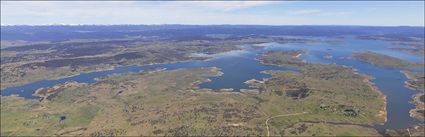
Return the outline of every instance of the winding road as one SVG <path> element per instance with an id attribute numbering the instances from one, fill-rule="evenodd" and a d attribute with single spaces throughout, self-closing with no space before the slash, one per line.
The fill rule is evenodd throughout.
<path id="1" fill-rule="evenodd" d="M 286 114 L 273 116 L 267 119 L 265 123 L 266 125 L 267 133 L 267 137 L 271 136 L 270 135 L 268 123 L 268 121 L 274 118 L 281 117 L 292 116 L 296 115 L 300 115 L 308 113 L 309 112 L 301 112 L 303 113 L 298 113 Z"/>

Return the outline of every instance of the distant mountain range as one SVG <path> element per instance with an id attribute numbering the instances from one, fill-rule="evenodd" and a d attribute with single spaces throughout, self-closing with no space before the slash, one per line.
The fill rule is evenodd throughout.
<path id="1" fill-rule="evenodd" d="M 57 25 L 1 25 L 1 40 L 14 40 L 37 41 L 57 41 L 73 39 L 97 39 L 120 38 L 143 36 L 176 37 L 186 37 L 201 36 L 213 34 L 240 35 L 282 35 L 305 36 L 342 36 L 346 35 L 369 36 L 383 36 L 398 39 L 403 39 L 415 37 L 422 38 L 424 37 L 424 27 L 416 27 L 400 26 L 396 27 L 376 26 L 291 26 L 277 26 L 255 25 L 173 25 L 175 24 L 167 25 L 90 25 L 68 24 L 61 24 Z"/>

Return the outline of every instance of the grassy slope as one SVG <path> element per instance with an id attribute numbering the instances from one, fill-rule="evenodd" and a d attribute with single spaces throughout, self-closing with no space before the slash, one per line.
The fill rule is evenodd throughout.
<path id="1" fill-rule="evenodd" d="M 389 68 L 424 68 L 424 64 L 422 63 L 413 63 L 397 58 L 381 54 L 369 51 L 365 51 L 365 52 L 354 54 L 352 56 L 357 59 L 374 64 L 378 66 Z"/>
<path id="2" fill-rule="evenodd" d="M 422 73 L 418 72 L 406 71 L 401 71 L 402 73 L 406 75 L 406 77 L 410 80 L 406 81 L 406 87 L 419 90 L 424 91 L 425 87 L 425 75 L 422 71 Z"/>
<path id="3" fill-rule="evenodd" d="M 290 64 L 300 69 L 303 73 L 280 71 L 267 71 L 274 76 L 263 84 L 253 84 L 264 92 L 258 94 L 248 93 L 213 92 L 206 90 L 198 89 L 197 84 L 205 81 L 207 76 L 214 76 L 221 75 L 216 68 L 192 69 L 182 69 L 170 71 L 131 73 L 107 76 L 99 79 L 96 84 L 73 88 L 69 88 L 59 92 L 56 97 L 40 102 L 14 97 L 2 97 L 2 112 L 1 135 L 90 135 L 94 136 L 109 135 L 267 135 L 265 121 L 272 116 L 305 112 L 309 112 L 302 115 L 275 118 L 269 121 L 270 135 L 280 135 L 286 128 L 290 128 L 295 124 L 305 121 L 318 122 L 330 122 L 362 124 L 374 124 L 384 122 L 384 117 L 379 115 L 379 111 L 383 111 L 384 105 L 383 96 L 374 90 L 364 81 L 365 77 L 355 74 L 352 70 L 335 65 L 319 65 L 303 63 L 296 59 L 291 59 Z M 359 135 L 359 131 L 366 128 L 353 125 L 312 124 L 304 135 L 313 135 L 308 133 L 313 133 L 319 135 L 327 135 L 330 129 L 339 129 L 336 135 Z M 277 56 L 265 56 L 259 59 L 264 62 L 265 58 L 273 62 L 286 62 L 287 57 L 292 58 L 293 54 L 276 53 Z M 286 89 L 305 88 L 309 89 L 306 96 L 289 96 Z M 348 116 L 345 110 L 356 110 L 357 116 Z M 372 129 L 367 129 L 366 135 L 376 135 L 376 131 Z M 62 122 L 58 118 L 63 115 L 67 116 Z M 297 90 L 291 94 L 298 94 Z M 285 132 L 286 135 L 291 132 Z"/>
<path id="4" fill-rule="evenodd" d="M 153 63 L 165 63 L 181 61 L 201 60 L 206 58 L 191 57 L 191 53 L 200 53 L 211 54 L 240 49 L 236 45 L 263 43 L 273 41 L 281 43 L 290 43 L 310 42 L 310 40 L 302 39 L 295 39 L 283 37 L 242 36 L 229 39 L 221 39 L 203 40 L 189 39 L 185 40 L 171 39 L 163 39 L 151 38 L 145 39 L 107 40 L 99 41 L 95 40 L 83 41 L 73 41 L 57 43 L 53 44 L 29 45 L 21 47 L 12 47 L 1 50 L 1 79 L 0 88 L 4 88 L 12 86 L 17 86 L 33 82 L 38 80 L 51 79 L 75 75 L 84 72 L 88 72 L 109 69 L 117 66 L 140 65 L 145 65 Z"/>
<path id="5" fill-rule="evenodd" d="M 266 64 L 288 66 L 295 67 L 301 70 L 302 73 L 282 71 L 269 71 L 269 73 L 274 76 L 263 84 L 255 84 L 255 86 L 267 90 L 265 94 L 260 95 L 261 99 L 266 101 L 262 105 L 263 110 L 272 113 L 269 115 L 274 115 L 295 112 L 299 112 L 306 111 L 312 113 L 288 118 L 280 118 L 270 122 L 275 128 L 274 130 L 275 134 L 279 134 L 279 129 L 284 129 L 289 125 L 299 122 L 306 121 L 320 121 L 344 123 L 363 124 L 382 123 L 385 119 L 385 101 L 384 96 L 374 89 L 368 82 L 366 77 L 354 73 L 351 69 L 336 65 L 328 65 L 304 63 L 285 52 L 269 52 L 258 59 Z M 308 96 L 300 99 L 292 99 L 286 96 L 290 89 L 309 89 Z M 346 116 L 344 111 L 350 109 L 359 110 L 359 116 Z"/>
<path id="6" fill-rule="evenodd" d="M 232 93 L 215 93 L 208 91 L 201 91 L 193 92 L 196 88 L 196 84 L 206 80 L 204 76 L 211 76 L 221 74 L 215 69 L 189 69 L 185 70 L 166 71 L 151 73 L 130 73 L 126 75 L 113 75 L 101 79 L 97 84 L 70 90 L 64 90 L 51 100 L 44 100 L 40 102 L 10 96 L 2 98 L 2 125 L 1 135 L 127 135 L 210 135 L 214 134 L 235 135 L 262 134 L 262 130 L 256 126 L 263 123 L 262 114 L 258 113 L 253 106 L 256 100 Z M 28 121 L 35 121 L 29 127 L 22 124 Z M 66 119 L 60 122 L 58 118 L 62 115 L 67 115 Z M 240 127 L 234 126 L 241 123 L 246 126 Z"/>
<path id="7" fill-rule="evenodd" d="M 219 71 L 213 67 L 204 69 L 185 69 L 147 73 L 131 73 L 116 75 L 112 75 L 102 78 L 95 85 L 83 85 L 82 87 L 70 88 L 59 92 L 56 97 L 41 102 L 9 96 L 2 97 L 1 104 L 2 119 L 1 135 L 89 135 L 93 136 L 112 135 L 266 135 L 265 120 L 275 114 L 286 114 L 307 111 L 311 114 L 278 118 L 269 121 L 271 135 L 279 135 L 283 127 L 288 127 L 301 121 L 307 120 L 312 121 L 321 121 L 325 120 L 352 123 L 374 123 L 382 121 L 381 117 L 369 117 L 368 110 L 364 110 L 365 117 L 349 117 L 342 114 L 320 110 L 316 100 L 331 101 L 328 96 L 311 95 L 301 100 L 297 100 L 284 96 L 277 96 L 272 91 L 259 94 L 248 94 L 224 92 L 214 92 L 198 89 L 197 84 L 205 81 L 206 76 L 220 75 Z M 327 133 L 316 129 L 320 127 L 328 129 L 333 126 L 314 125 L 310 130 L 319 135 Z M 343 134 L 357 134 L 363 127 L 353 126 L 348 126 L 351 130 Z M 59 116 L 66 116 L 66 120 L 60 121 Z M 366 132 L 372 135 L 376 132 Z M 341 129 L 346 126 L 337 126 Z"/>
<path id="8" fill-rule="evenodd" d="M 302 136 L 380 136 L 380 135 L 376 130 L 368 128 L 366 128 L 354 125 L 339 125 L 323 123 L 305 123 L 301 122 L 294 125 L 281 131 L 281 135 L 282 134 L 286 136 L 295 136 L 293 135 Z"/>
<path id="9" fill-rule="evenodd" d="M 385 136 L 392 137 L 408 136 L 421 137 L 425 136 L 425 125 L 418 125 L 420 126 L 415 126 L 407 129 L 397 130 L 390 130 L 386 131 Z"/>

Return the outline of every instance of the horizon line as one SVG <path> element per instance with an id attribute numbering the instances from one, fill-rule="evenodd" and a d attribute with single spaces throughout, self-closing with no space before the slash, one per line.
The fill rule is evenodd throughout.
<path id="1" fill-rule="evenodd" d="M 55 23 L 51 24 L 0 24 L 0 26 L 164 26 L 171 25 L 192 26 L 347 26 L 368 27 L 425 27 L 425 23 L 424 26 L 404 25 L 380 25 L 382 26 L 376 25 L 364 25 L 344 24 L 330 24 L 326 25 L 322 24 L 298 24 L 300 25 L 292 24 L 273 25 L 271 24 L 180 24 L 176 23 L 164 24 L 78 24 L 68 23 L 70 24 L 64 23 Z"/>

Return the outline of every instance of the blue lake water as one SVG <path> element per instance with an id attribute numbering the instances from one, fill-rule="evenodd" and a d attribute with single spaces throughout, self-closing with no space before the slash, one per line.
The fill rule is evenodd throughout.
<path id="1" fill-rule="evenodd" d="M 156 68 L 160 67 L 169 70 L 184 68 L 217 67 L 225 74 L 218 77 L 210 77 L 212 81 L 200 84 L 200 88 L 206 88 L 218 90 L 224 88 L 231 88 L 238 92 L 241 89 L 249 89 L 248 85 L 244 83 L 246 80 L 255 79 L 261 80 L 270 77 L 270 75 L 261 73 L 261 71 L 268 70 L 283 70 L 298 71 L 292 68 L 264 65 L 255 60 L 258 55 L 267 51 L 274 50 L 295 50 L 300 49 L 309 51 L 300 57 L 308 62 L 319 63 L 334 63 L 353 67 L 361 73 L 376 77 L 373 81 L 376 85 L 387 97 L 387 103 L 388 121 L 383 125 L 375 126 L 378 130 L 389 129 L 399 129 L 409 127 L 420 122 L 409 116 L 409 110 L 415 107 L 410 102 L 412 96 L 418 92 L 408 89 L 404 87 L 404 82 L 407 78 L 397 69 L 387 69 L 376 66 L 350 58 L 352 54 L 368 50 L 407 60 L 413 62 L 422 62 L 424 57 L 388 49 L 399 45 L 394 45 L 387 42 L 379 41 L 361 40 L 350 38 L 345 38 L 342 43 L 335 44 L 327 43 L 282 44 L 271 43 L 258 44 L 265 47 L 261 49 L 255 49 L 247 45 L 242 46 L 243 50 L 217 54 L 211 59 L 207 61 L 202 61 L 184 62 L 165 64 L 158 64 L 142 66 L 134 66 L 116 67 L 115 69 L 96 72 L 84 73 L 74 76 L 66 78 L 54 80 L 43 80 L 21 86 L 7 88 L 1 91 L 1 96 L 6 96 L 14 94 L 30 99 L 37 99 L 40 98 L 32 95 L 37 89 L 51 86 L 69 81 L 73 81 L 87 83 L 96 83 L 95 78 L 115 73 L 135 72 L 152 68 Z M 332 56 L 331 58 L 325 58 L 326 54 Z M 418 72 L 424 70 L 414 70 Z"/>
<path id="2" fill-rule="evenodd" d="M 423 57 L 411 54 L 399 52 L 388 49 L 388 48 L 396 46 L 385 42 L 379 41 L 358 40 L 354 39 L 349 39 L 342 44 L 334 45 L 320 43 L 316 44 L 271 44 L 265 49 L 274 50 L 307 50 L 309 54 L 302 55 L 301 58 L 309 62 L 318 63 L 335 63 L 341 65 L 349 66 L 357 69 L 359 73 L 360 73 L 375 77 L 372 81 L 387 98 L 387 122 L 383 125 L 373 126 L 380 131 L 384 131 L 386 129 L 400 129 L 408 127 L 422 122 L 410 117 L 409 111 L 416 107 L 410 103 L 412 97 L 420 91 L 410 90 L 404 86 L 404 82 L 408 79 L 400 71 L 400 69 L 389 69 L 383 68 L 364 62 L 353 59 L 350 57 L 352 54 L 368 50 L 414 62 L 419 62 L 423 61 Z M 425 70 L 415 69 L 414 71 L 418 72 L 418 71 L 422 72 Z M 333 58 L 325 58 L 326 55 L 331 55 Z"/>

